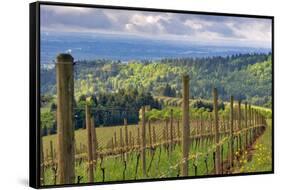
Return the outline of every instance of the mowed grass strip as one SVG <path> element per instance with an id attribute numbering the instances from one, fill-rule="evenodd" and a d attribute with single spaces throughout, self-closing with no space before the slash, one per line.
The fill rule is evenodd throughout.
<path id="1" fill-rule="evenodd" d="M 263 172 L 272 171 L 272 120 L 268 118 L 267 123 L 267 127 L 263 135 L 257 140 L 253 146 L 253 149 L 250 151 L 245 151 L 241 159 L 244 163 L 240 168 L 236 168 L 236 172 L 241 172 L 245 173 L 252 172 Z"/>

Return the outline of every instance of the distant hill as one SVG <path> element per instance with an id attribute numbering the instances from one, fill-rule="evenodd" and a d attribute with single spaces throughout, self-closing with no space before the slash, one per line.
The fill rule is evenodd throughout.
<path id="1" fill-rule="evenodd" d="M 211 90 L 214 86 L 218 88 L 219 98 L 223 100 L 229 100 L 229 95 L 234 95 L 236 99 L 247 100 L 253 104 L 267 107 L 271 107 L 272 75 L 272 69 L 271 54 L 241 54 L 222 57 L 221 56 L 205 58 L 178 58 L 164 59 L 151 61 L 147 60 L 139 61 L 130 61 L 126 62 L 106 60 L 78 61 L 75 66 L 75 96 L 77 98 L 84 94 L 95 94 L 112 92 L 116 92 L 120 89 L 136 89 L 140 91 L 150 92 L 153 96 L 162 96 L 181 97 L 181 87 L 182 83 L 181 78 L 183 74 L 189 74 L 191 80 L 190 85 L 191 97 L 197 98 L 210 99 L 211 95 Z M 51 67 L 41 67 L 41 94 L 56 94 L 55 79 L 55 68 Z"/>
<path id="2" fill-rule="evenodd" d="M 158 60 L 164 58 L 178 58 L 191 57 L 196 58 L 220 56 L 230 56 L 235 54 L 256 53 L 268 53 L 272 50 L 268 48 L 240 47 L 236 46 L 228 46 L 221 44 L 207 44 L 209 43 L 201 44 L 199 43 L 174 40 L 163 40 L 147 38 L 142 38 L 133 36 L 112 34 L 109 35 L 105 34 L 83 34 L 85 35 L 70 33 L 50 33 L 47 35 L 42 32 L 40 53 L 41 64 L 52 64 L 57 54 L 61 52 L 66 52 L 71 53 L 76 60 L 88 60 L 105 59 L 126 61 L 135 60 Z"/>

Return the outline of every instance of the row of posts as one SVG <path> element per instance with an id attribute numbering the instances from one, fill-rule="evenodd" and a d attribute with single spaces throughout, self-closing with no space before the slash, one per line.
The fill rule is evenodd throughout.
<path id="1" fill-rule="evenodd" d="M 57 95 L 57 124 L 58 128 L 57 133 L 57 176 L 58 184 L 71 184 L 75 183 L 75 149 L 74 131 L 73 118 L 74 90 L 73 67 L 73 59 L 71 55 L 67 54 L 61 54 L 57 56 L 56 65 Z M 188 176 L 188 172 L 189 164 L 188 160 L 191 141 L 190 136 L 189 95 L 189 76 L 183 76 L 183 84 L 182 119 L 182 131 L 181 135 L 182 153 L 181 176 Z M 86 105 L 86 123 L 88 146 L 88 172 L 89 182 L 93 182 L 95 162 L 97 158 L 97 142 L 94 124 L 94 120 L 91 115 L 89 106 Z M 141 109 L 142 117 L 140 135 L 140 145 L 141 161 L 143 177 L 147 177 L 146 170 L 146 129 L 145 108 L 144 105 Z M 221 138 L 219 128 L 218 101 L 218 96 L 217 89 L 213 88 L 213 114 L 215 129 L 215 143 L 219 144 Z M 230 165 L 233 166 L 234 154 L 233 140 L 235 135 L 233 126 L 234 126 L 233 96 L 230 97 L 230 130 L 229 134 L 230 138 L 230 151 L 229 155 L 230 159 Z M 222 170 L 221 165 L 221 151 L 220 146 L 216 146 L 215 155 L 215 170 L 216 174 L 221 174 Z M 248 108 L 250 111 L 250 122 L 256 121 L 254 123 L 250 123 L 250 125 L 257 125 L 256 118 L 253 121 L 252 117 L 257 117 L 257 113 L 247 107 L 247 103 L 245 103 L 245 128 L 248 128 Z M 241 103 L 239 100 L 238 105 L 238 128 L 241 129 Z M 246 130 L 244 137 L 245 136 L 246 147 L 248 145 L 249 137 L 251 141 L 251 137 Z M 172 130 L 173 121 L 171 121 L 170 129 L 171 133 L 170 137 L 170 141 L 173 142 L 173 135 Z M 125 142 L 128 146 L 128 133 L 125 136 Z M 112 143 L 117 141 L 115 133 Z M 44 171 L 44 167 L 41 167 L 41 176 Z M 249 130 L 253 133 L 257 133 L 257 130 Z M 127 127 L 127 122 L 125 119 L 125 128 Z M 122 130 L 120 134 L 122 136 Z M 41 151 L 43 150 L 41 146 Z"/>

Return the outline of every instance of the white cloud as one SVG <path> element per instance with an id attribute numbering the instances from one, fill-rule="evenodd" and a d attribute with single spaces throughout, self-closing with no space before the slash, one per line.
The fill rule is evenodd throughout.
<path id="1" fill-rule="evenodd" d="M 95 11 L 95 9 L 80 7 L 72 7 L 66 6 L 68 7 L 62 6 L 46 5 L 44 5 L 40 7 L 44 7 L 42 8 L 47 11 L 51 11 L 55 13 L 55 14 L 62 15 L 71 15 L 84 14 Z"/>
<path id="2" fill-rule="evenodd" d="M 197 30 L 203 29 L 204 27 L 208 27 L 212 26 L 212 22 L 208 21 L 208 22 L 201 19 L 188 19 L 184 22 L 184 26 L 185 25 L 194 29 Z"/>
<path id="3" fill-rule="evenodd" d="M 41 19 L 42 29 L 46 31 L 52 30 L 68 32 L 66 31 L 89 32 L 100 32 L 126 34 L 132 34 L 147 37 L 175 40 L 185 40 L 212 43 L 226 43 L 237 44 L 246 46 L 251 45 L 271 46 L 271 20 L 267 19 L 246 18 L 219 16 L 215 16 L 188 14 L 165 13 L 159 12 L 149 12 L 133 11 L 106 9 L 101 9 L 74 7 L 52 6 L 42 6 L 42 14 Z"/>

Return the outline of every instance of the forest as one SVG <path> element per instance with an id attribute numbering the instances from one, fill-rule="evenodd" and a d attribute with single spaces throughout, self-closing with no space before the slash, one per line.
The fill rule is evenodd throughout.
<path id="1" fill-rule="evenodd" d="M 221 100 L 226 100 L 231 93 L 237 98 L 242 100 L 246 99 L 253 104 L 267 107 L 271 107 L 271 81 L 272 75 L 271 64 L 271 54 L 241 54 L 224 57 L 196 58 L 166 59 L 147 61 L 149 60 L 127 62 L 107 60 L 77 61 L 75 65 L 75 95 L 77 100 L 81 95 L 85 95 L 116 92 L 120 89 L 137 89 L 140 93 L 145 92 L 150 92 L 154 96 L 164 96 L 181 97 L 181 87 L 179 79 L 183 73 L 189 75 L 191 79 L 191 95 L 195 97 L 206 98 L 210 97 L 210 89 L 215 85 L 218 89 Z M 41 95 L 54 95 L 56 91 L 55 80 L 55 68 L 47 69 L 41 68 Z"/>

